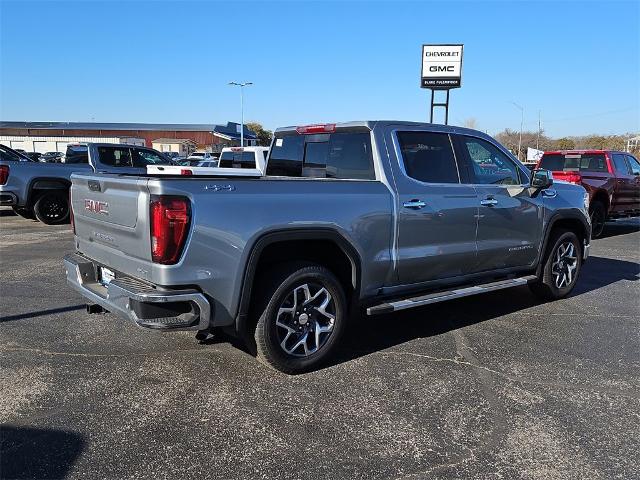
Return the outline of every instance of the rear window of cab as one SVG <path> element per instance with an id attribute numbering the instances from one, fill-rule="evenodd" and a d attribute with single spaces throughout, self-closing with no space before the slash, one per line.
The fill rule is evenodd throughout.
<path id="1" fill-rule="evenodd" d="M 375 180 L 370 132 L 338 133 L 305 135 L 295 134 L 276 138 L 272 146 L 267 166 L 267 176 L 277 176 L 368 180 Z"/>
<path id="2" fill-rule="evenodd" d="M 539 167 L 553 171 L 593 171 L 606 172 L 607 168 L 606 159 L 604 154 L 549 154 L 543 156 Z"/>
<path id="3" fill-rule="evenodd" d="M 236 152 L 230 151 L 222 153 L 219 160 L 219 167 L 224 168 L 256 168 L 256 159 L 255 157 L 256 153 L 251 151 Z"/>

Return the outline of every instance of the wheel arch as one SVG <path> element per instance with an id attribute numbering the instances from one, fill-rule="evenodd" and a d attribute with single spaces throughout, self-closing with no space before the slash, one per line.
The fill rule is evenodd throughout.
<path id="1" fill-rule="evenodd" d="M 610 199 L 609 195 L 606 190 L 598 189 L 592 194 L 590 202 L 592 204 L 597 201 L 603 203 L 605 208 L 605 215 L 608 215 L 610 208 Z"/>
<path id="2" fill-rule="evenodd" d="M 359 299 L 362 262 L 361 258 L 356 248 L 339 232 L 331 228 L 317 228 L 289 229 L 267 233 L 258 238 L 252 247 L 245 267 L 240 295 L 238 314 L 236 316 L 236 332 L 243 332 L 246 328 L 251 308 L 251 302 L 256 292 L 254 285 L 256 279 L 264 268 L 280 262 L 302 260 L 314 261 L 332 270 L 344 286 L 351 290 L 352 295 L 346 295 L 354 300 Z M 304 258 L 297 257 L 296 247 L 301 248 L 304 244 L 305 248 L 332 245 L 333 251 L 323 252 L 303 255 Z M 331 258 L 326 255 L 339 253 L 343 256 L 332 257 L 329 265 L 321 259 Z M 274 255 L 274 261 L 270 262 L 265 255 Z M 336 265 L 341 265 L 338 271 L 334 271 Z M 287 258 L 281 258 L 285 251 Z"/>
<path id="3" fill-rule="evenodd" d="M 26 204 L 31 208 L 35 202 L 35 200 L 41 190 L 61 190 L 68 191 L 71 185 L 69 180 L 53 177 L 38 177 L 31 180 L 28 187 L 28 192 Z"/>
<path id="4" fill-rule="evenodd" d="M 589 242 L 591 234 L 591 227 L 583 215 L 577 213 L 567 212 L 555 214 L 548 223 L 545 231 L 544 240 L 540 253 L 536 274 L 539 276 L 541 272 L 548 245 L 549 240 L 554 230 L 562 228 L 572 231 L 576 233 L 583 246 Z"/>

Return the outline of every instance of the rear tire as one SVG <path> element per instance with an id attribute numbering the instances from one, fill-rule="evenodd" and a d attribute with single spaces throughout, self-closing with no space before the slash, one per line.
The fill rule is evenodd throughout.
<path id="1" fill-rule="evenodd" d="M 604 228 L 606 220 L 606 209 L 603 203 L 599 201 L 595 201 L 591 204 L 590 213 L 592 228 L 591 238 L 598 238 L 602 235 Z"/>
<path id="2" fill-rule="evenodd" d="M 270 367 L 288 374 L 297 374 L 317 368 L 328 360 L 335 351 L 343 335 L 348 311 L 344 291 L 340 283 L 330 270 L 320 266 L 311 264 L 289 264 L 270 271 L 259 284 L 267 286 L 263 292 L 256 313 L 260 315 L 257 321 L 254 336 L 258 360 Z"/>
<path id="3" fill-rule="evenodd" d="M 67 196 L 59 191 L 50 191 L 40 195 L 34 205 L 34 213 L 37 219 L 43 223 L 50 225 L 60 224 L 66 222 L 69 217 L 69 208 Z"/>
<path id="4" fill-rule="evenodd" d="M 545 255 L 541 277 L 529 286 L 535 295 L 545 300 L 555 300 L 566 297 L 575 287 L 582 266 L 582 249 L 577 235 L 571 231 L 560 229 L 552 232 Z"/>
<path id="5" fill-rule="evenodd" d="M 14 212 L 14 213 L 25 219 L 34 220 L 35 218 L 34 214 L 32 210 L 27 208 L 13 207 L 12 208 Z"/>

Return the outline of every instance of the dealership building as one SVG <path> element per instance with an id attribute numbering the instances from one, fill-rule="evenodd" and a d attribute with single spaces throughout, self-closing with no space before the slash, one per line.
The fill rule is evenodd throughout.
<path id="1" fill-rule="evenodd" d="M 87 143 L 92 142 L 143 145 L 163 151 L 183 151 L 185 144 L 192 150 L 218 152 L 224 147 L 239 146 L 241 137 L 240 124 L 229 122 L 225 125 L 205 124 L 168 124 L 122 123 L 64 122 L 34 122 L 0 121 L 0 143 L 15 149 L 22 149 L 28 152 L 38 152 L 42 153 L 56 151 L 64 153 L 68 144 Z M 244 126 L 244 146 L 257 145 L 257 138 L 255 133 Z"/>

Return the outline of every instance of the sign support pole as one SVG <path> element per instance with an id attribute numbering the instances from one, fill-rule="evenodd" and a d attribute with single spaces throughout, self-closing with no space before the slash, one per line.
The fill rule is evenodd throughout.
<path id="1" fill-rule="evenodd" d="M 463 44 L 422 44 L 421 88 L 427 88 L 431 90 L 431 100 L 429 121 L 433 124 L 435 107 L 444 107 L 445 111 L 444 125 L 448 125 L 450 93 L 451 89 L 461 87 L 462 73 L 462 64 Z M 436 101 L 435 90 L 446 90 L 446 96 L 444 101 Z"/>
<path id="2" fill-rule="evenodd" d="M 430 119 L 430 123 L 434 123 L 433 122 L 434 107 L 445 107 L 445 125 L 448 125 L 448 120 L 449 98 L 450 90 L 446 88 L 446 99 L 444 103 L 435 103 L 435 89 L 431 89 L 431 98 Z"/>

